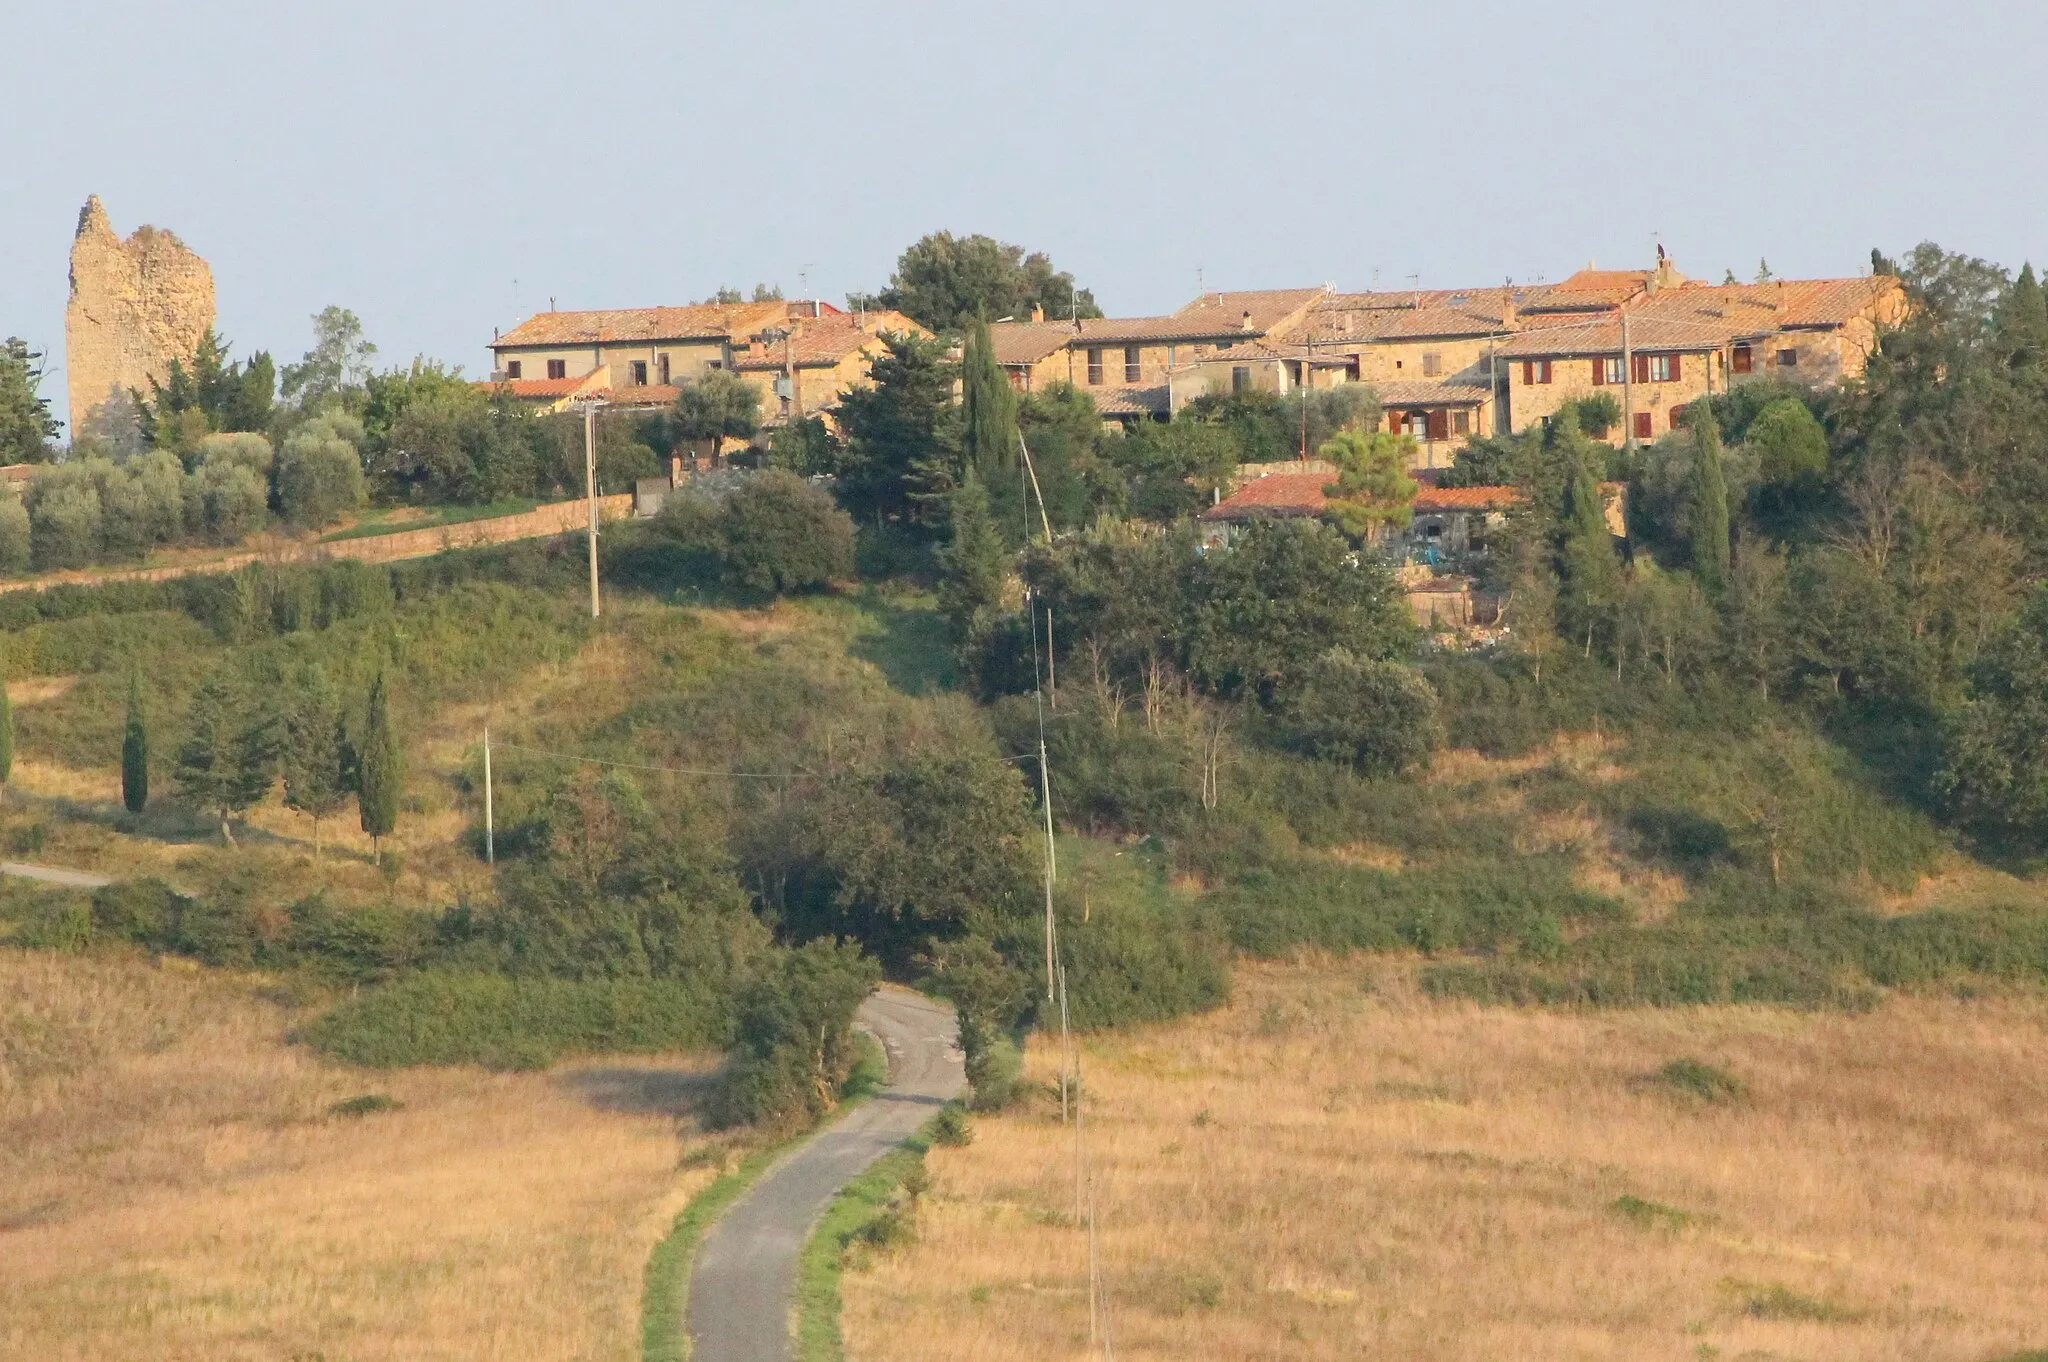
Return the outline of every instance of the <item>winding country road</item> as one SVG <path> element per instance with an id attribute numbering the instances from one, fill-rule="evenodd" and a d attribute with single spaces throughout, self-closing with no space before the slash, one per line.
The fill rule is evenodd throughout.
<path id="1" fill-rule="evenodd" d="M 793 1352 L 790 1312 L 797 1259 L 813 1225 L 839 1189 L 917 1129 L 964 1086 L 964 1073 L 951 1008 L 908 991 L 884 988 L 864 1002 L 857 1017 L 878 1037 L 888 1054 L 891 1080 L 883 1092 L 810 1140 L 770 1171 L 713 1226 L 697 1255 L 690 1282 L 686 1320 L 694 1362 L 788 1362 Z"/>

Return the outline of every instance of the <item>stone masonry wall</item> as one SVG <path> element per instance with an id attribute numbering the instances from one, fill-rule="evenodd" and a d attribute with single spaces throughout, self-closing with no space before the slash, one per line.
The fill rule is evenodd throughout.
<path id="1" fill-rule="evenodd" d="M 208 264 L 169 232 L 144 225 L 124 241 L 115 232 L 96 194 L 81 211 L 71 255 L 66 337 L 70 429 L 75 438 L 91 411 L 117 390 L 137 389 L 147 396 L 151 380 L 164 381 L 172 358 L 189 360 L 215 321 L 214 281 Z"/>

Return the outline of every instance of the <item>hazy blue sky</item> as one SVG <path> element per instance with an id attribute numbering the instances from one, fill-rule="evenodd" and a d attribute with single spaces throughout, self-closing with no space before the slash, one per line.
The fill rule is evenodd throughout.
<path id="1" fill-rule="evenodd" d="M 491 331 L 537 309 L 677 303 L 762 280 L 832 298 L 883 284 L 901 247 L 932 228 L 985 232 L 1049 252 L 1116 314 L 1166 311 L 1208 287 L 1474 285 L 1649 260 L 1657 234 L 1688 272 L 1857 273 L 1873 244 L 1896 252 L 1926 237 L 2012 265 L 2041 249 L 2048 6 L 2014 3 L 1520 3 L 924 4 L 450 3 L 0 0 L 8 132 L 0 181 L 0 334 L 21 333 L 60 365 L 67 253 L 78 207 L 97 191 L 123 235 L 145 221 L 174 229 L 215 268 L 222 330 L 237 347 L 295 358 L 310 342 L 307 316 L 330 302 L 354 308 L 390 362 L 422 352 L 483 369 Z"/>

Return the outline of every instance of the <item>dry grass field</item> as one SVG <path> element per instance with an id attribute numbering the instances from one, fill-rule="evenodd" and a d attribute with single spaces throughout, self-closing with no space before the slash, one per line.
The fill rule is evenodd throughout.
<path id="1" fill-rule="evenodd" d="M 688 1060 L 582 1063 L 535 1075 L 442 1070 L 365 1074 L 325 1065 L 283 1040 L 293 1015 L 248 980 L 143 961 L 0 951 L 0 1359 L 490 1359 L 494 1361 L 637 1358 L 640 1273 L 652 1244 L 711 1169 L 681 1167 L 707 1148 L 687 1113 L 703 1066 Z M 336 1105 L 367 1096 L 399 1105 L 352 1115 Z"/>
<path id="2" fill-rule="evenodd" d="M 1893 998 L 1866 1015 L 1741 1008 L 1575 1013 L 1488 1009 L 1421 998 L 1406 966 L 1384 961 L 1241 967 L 1230 1007 L 1196 1020 L 1089 1040 L 1090 1127 L 1116 1356 L 1122 1359 L 1803 1359 L 1807 1362 L 1985 1362 L 2048 1342 L 2048 1001 Z M 980 1120 L 969 1148 L 933 1150 L 917 1242 L 846 1277 L 849 1355 L 872 1362 L 1091 1357 L 1085 1236 L 1074 1227 L 1073 1136 L 1044 1095 L 1023 1111 Z M 1687 1057 L 1739 1079 L 1744 1093 L 1707 1099 L 1654 1076 Z M 1051 1080 L 1058 1056 L 1041 1039 L 1029 1058 L 1034 1077 Z"/>

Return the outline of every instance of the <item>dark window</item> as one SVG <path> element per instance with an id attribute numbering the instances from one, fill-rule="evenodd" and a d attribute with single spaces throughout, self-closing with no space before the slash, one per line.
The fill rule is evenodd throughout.
<path id="1" fill-rule="evenodd" d="M 1669 420 L 1671 428 L 1675 430 L 1683 428 L 1688 408 L 1682 404 L 1673 406 L 1669 413 Z"/>
<path id="2" fill-rule="evenodd" d="M 631 371 L 632 383 L 636 386 L 646 386 L 648 375 L 648 366 L 646 361 L 631 361 Z"/>
<path id="3" fill-rule="evenodd" d="M 505 369 L 508 379 L 517 380 L 521 377 L 522 367 L 522 362 L 518 360 L 511 360 L 506 362 Z"/>
<path id="4" fill-rule="evenodd" d="M 1438 352 L 1425 352 L 1422 357 L 1422 364 L 1423 374 L 1427 377 L 1435 377 L 1440 376 L 1442 369 L 1442 355 Z"/>
<path id="5" fill-rule="evenodd" d="M 1634 437 L 1639 440 L 1648 440 L 1654 438 L 1653 416 L 1646 412 L 1634 413 Z"/>
<path id="6" fill-rule="evenodd" d="M 1124 349 L 1124 381 L 1129 384 L 1135 384 L 1142 380 L 1142 353 L 1140 347 L 1130 346 Z"/>
<path id="7" fill-rule="evenodd" d="M 1777 352 L 1777 362 L 1780 367 L 1796 367 L 1798 363 L 1798 350 L 1793 348 L 1781 349 Z"/>
<path id="8" fill-rule="evenodd" d="M 1101 385 L 1104 381 L 1103 349 L 1092 348 L 1087 351 L 1087 382 L 1091 385 Z"/>
<path id="9" fill-rule="evenodd" d="M 562 379 L 567 377 L 566 370 L 566 360 L 551 359 L 547 362 L 547 378 L 552 379 Z"/>
<path id="10" fill-rule="evenodd" d="M 1234 366 L 1232 370 L 1232 392 L 1242 392 L 1247 390 L 1251 387 L 1252 379 L 1252 372 L 1250 366 Z"/>
<path id="11" fill-rule="evenodd" d="M 1744 374 L 1753 372 L 1753 356 L 1751 346 L 1745 343 L 1734 345 L 1731 355 L 1731 368 L 1733 372 Z"/>
<path id="12" fill-rule="evenodd" d="M 1451 414 L 1451 428 L 1452 434 L 1461 436 L 1470 434 L 1470 412 L 1460 410 Z"/>
<path id="13" fill-rule="evenodd" d="M 658 356 L 658 365 L 659 383 L 666 385 L 671 382 L 671 367 L 670 356 L 665 353 Z"/>

